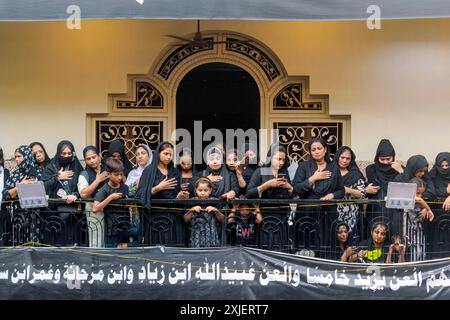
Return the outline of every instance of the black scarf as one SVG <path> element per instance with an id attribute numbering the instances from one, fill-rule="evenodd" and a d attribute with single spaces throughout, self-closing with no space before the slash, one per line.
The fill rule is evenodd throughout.
<path id="1" fill-rule="evenodd" d="M 397 176 L 396 181 L 401 182 L 407 183 L 416 176 L 414 175 L 424 167 L 428 165 L 428 161 L 426 159 L 423 155 L 414 155 L 408 159 L 406 166 L 403 173 Z M 427 173 L 423 178 L 425 180 L 427 177 Z"/>
<path id="2" fill-rule="evenodd" d="M 68 181 L 67 186 L 64 186 L 64 188 L 68 194 L 71 194 L 77 190 L 78 177 L 83 169 L 76 155 L 75 150 L 73 145 L 70 141 L 64 140 L 57 145 L 57 149 L 56 153 L 54 157 L 50 162 L 48 166 L 44 169 L 43 178 L 44 182 L 49 180 L 55 177 L 57 178 L 60 169 L 63 168 L 64 171 L 72 170 L 74 174 L 72 178 Z M 65 165 L 61 164 L 62 156 L 61 158 L 60 154 L 64 146 L 68 146 L 73 154 L 70 163 Z M 56 187 L 47 191 L 54 196 L 55 188 L 58 189 L 57 185 Z"/>
<path id="3" fill-rule="evenodd" d="M 214 176 L 221 176 L 222 180 L 219 182 L 212 183 L 212 192 L 211 196 L 214 197 L 218 198 L 225 193 L 231 190 L 231 184 L 230 173 L 225 164 L 222 164 L 220 168 L 216 170 L 214 170 L 208 166 L 207 167 L 206 169 L 202 171 L 202 175 L 201 176 L 206 178 L 211 174 Z"/>
<path id="4" fill-rule="evenodd" d="M 348 171 L 346 175 L 342 177 L 344 186 L 348 187 L 352 185 L 361 179 L 365 180 L 364 176 L 357 165 L 355 161 L 356 157 L 352 149 L 346 146 L 342 146 L 344 147 L 339 148 L 336 153 L 334 157 L 334 161 L 337 167 L 339 167 L 339 158 L 342 154 L 343 152 L 348 151 L 350 152 L 351 156 L 351 161 L 347 169 Z"/>
<path id="5" fill-rule="evenodd" d="M 128 176 L 129 172 L 132 170 L 133 166 L 126 155 L 124 143 L 120 140 L 114 140 L 109 145 L 107 153 L 104 155 L 103 159 L 103 163 L 106 163 L 106 160 L 110 157 L 116 152 L 120 153 L 121 157 L 121 160 L 124 166 L 124 173 L 125 177 Z"/>
<path id="6" fill-rule="evenodd" d="M 145 168 L 141 176 L 139 185 L 136 193 L 136 197 L 140 203 L 148 209 L 151 210 L 152 194 L 151 190 L 154 186 L 156 175 L 160 161 L 159 155 L 161 148 L 164 144 L 170 144 L 174 149 L 173 144 L 167 141 L 162 141 L 154 151 L 153 159 L 150 165 Z M 173 160 L 168 164 L 168 177 L 173 176 L 173 173 L 177 170 L 174 166 Z"/>
<path id="7" fill-rule="evenodd" d="M 440 168 L 443 161 L 446 161 L 450 163 L 450 152 L 442 152 L 437 155 L 436 159 L 435 164 L 430 172 L 430 176 L 433 180 L 436 190 L 437 196 L 442 197 L 447 197 L 448 193 L 447 191 L 447 187 L 450 182 L 450 168 L 444 169 Z"/>
<path id="8" fill-rule="evenodd" d="M 398 174 L 398 172 L 394 169 L 390 165 L 382 164 L 378 161 L 379 157 L 385 157 L 392 156 L 395 162 L 395 151 L 393 146 L 388 139 L 382 139 L 379 144 L 376 153 L 374 161 L 374 173 L 375 177 L 374 178 L 378 181 L 374 181 L 376 185 L 379 185 L 383 190 L 387 190 L 388 182 L 393 181 Z"/>

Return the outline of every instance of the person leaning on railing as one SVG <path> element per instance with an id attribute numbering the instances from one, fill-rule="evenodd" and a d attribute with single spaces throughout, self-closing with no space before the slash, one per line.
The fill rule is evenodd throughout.
<path id="1" fill-rule="evenodd" d="M 86 164 L 85 170 L 82 171 L 79 176 L 77 185 L 78 191 L 82 199 L 87 199 L 94 198 L 99 189 L 104 185 L 108 177 L 106 165 L 101 162 L 100 156 L 97 148 L 93 146 L 86 146 L 83 151 L 84 160 Z M 87 219 L 89 240 L 90 247 L 104 247 L 104 216 L 103 212 L 98 212 L 94 214 L 92 211 L 93 207 L 93 203 L 88 201 L 85 205 L 85 214 Z"/>
<path id="2" fill-rule="evenodd" d="M 433 167 L 430 172 L 430 175 L 435 187 L 436 191 L 436 196 L 441 198 L 445 198 L 442 208 L 446 211 L 450 211 L 450 152 L 440 152 L 437 156 Z"/>
<path id="3" fill-rule="evenodd" d="M 247 198 L 283 199 L 291 198 L 293 193 L 293 187 L 291 183 L 287 168 L 289 167 L 289 162 L 287 158 L 287 153 L 286 148 L 278 144 L 275 144 L 271 146 L 266 162 L 263 167 L 256 169 L 252 176 L 247 188 Z"/>

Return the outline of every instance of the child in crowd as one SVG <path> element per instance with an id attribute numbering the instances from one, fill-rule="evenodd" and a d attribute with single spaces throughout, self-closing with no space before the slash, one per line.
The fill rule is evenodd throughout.
<path id="1" fill-rule="evenodd" d="M 396 235 L 392 236 L 391 241 L 386 259 L 386 263 L 400 263 L 405 261 L 406 244 L 402 243 L 400 235 L 396 234 Z"/>
<path id="2" fill-rule="evenodd" d="M 224 219 L 224 215 L 220 210 L 213 206 L 208 206 L 204 201 L 211 199 L 212 189 L 212 185 L 210 180 L 206 178 L 199 178 L 195 184 L 195 193 L 198 196 L 192 199 L 202 200 L 199 205 L 192 207 L 184 216 L 184 222 L 190 222 L 190 247 L 205 247 L 220 246 L 217 222 L 222 222 Z"/>
<path id="3" fill-rule="evenodd" d="M 128 186 L 124 182 L 124 167 L 121 161 L 110 157 L 106 162 L 107 171 L 109 175 L 109 181 L 101 188 L 99 190 L 95 196 L 95 200 L 93 208 L 93 212 L 96 213 L 104 211 L 106 219 L 107 236 L 106 237 L 106 246 L 109 247 L 126 248 L 128 245 L 128 234 L 127 229 L 129 222 L 128 209 L 124 210 L 121 208 L 115 209 L 107 207 L 111 201 L 126 198 L 129 192 Z"/>
<path id="4" fill-rule="evenodd" d="M 228 218 L 228 224 L 235 224 L 231 230 L 235 230 L 235 245 L 255 245 L 255 234 L 256 226 L 262 222 L 263 218 L 258 205 L 253 206 L 249 204 L 235 204 Z"/>
<path id="5" fill-rule="evenodd" d="M 423 222 L 427 220 L 431 222 L 434 218 L 434 214 L 429 206 L 422 197 L 426 189 L 426 185 L 423 179 L 415 177 L 408 182 L 417 184 L 415 203 L 415 208 L 411 210 L 405 210 L 404 217 L 404 224 L 406 227 L 406 238 L 411 239 L 410 248 L 410 254 L 411 261 L 420 261 L 426 259 L 426 251 L 425 253 L 426 244 L 424 228 Z"/>

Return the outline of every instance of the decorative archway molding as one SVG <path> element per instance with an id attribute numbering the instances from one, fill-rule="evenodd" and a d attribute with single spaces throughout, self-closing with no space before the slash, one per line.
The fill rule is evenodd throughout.
<path id="1" fill-rule="evenodd" d="M 305 142 L 310 136 L 322 135 L 334 143 L 333 150 L 344 144 L 350 145 L 350 116 L 329 116 L 329 98 L 328 94 L 310 95 L 309 76 L 289 76 L 281 61 L 273 51 L 259 40 L 233 31 L 213 30 L 202 32 L 205 38 L 221 43 L 217 44 L 212 42 L 201 48 L 188 44 L 181 46 L 170 44 L 163 49 L 150 68 L 147 74 L 127 75 L 127 94 L 110 94 L 108 101 L 108 115 L 88 115 L 88 143 L 99 141 L 98 136 L 101 132 L 94 132 L 98 126 L 97 122 L 101 120 L 127 118 L 142 121 L 159 122 L 159 140 L 172 140 L 172 133 L 176 128 L 176 98 L 178 87 L 185 76 L 196 67 L 209 63 L 222 63 L 231 64 L 241 68 L 250 74 L 257 84 L 260 96 L 260 128 L 284 128 L 283 141 L 280 133 L 280 142 L 290 146 L 289 153 L 291 160 L 299 160 L 304 157 L 299 155 L 299 150 L 305 151 Z M 327 123 L 340 129 L 331 133 L 327 128 Z M 270 143 L 270 137 L 266 137 L 266 141 L 261 141 L 265 150 Z M 302 129 L 298 132 L 299 127 L 308 127 L 309 133 Z M 191 38 L 194 34 L 189 34 L 186 38 Z M 151 127 L 148 131 L 151 137 Z M 129 132 L 134 129 L 129 127 Z"/>

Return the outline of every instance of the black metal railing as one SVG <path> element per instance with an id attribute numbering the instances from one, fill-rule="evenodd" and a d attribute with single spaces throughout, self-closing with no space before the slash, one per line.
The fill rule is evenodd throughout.
<path id="1" fill-rule="evenodd" d="M 336 259 L 335 232 L 339 220 L 336 210 L 336 204 L 353 204 L 359 206 L 359 212 L 348 243 L 357 245 L 370 237 L 370 229 L 376 222 L 385 222 L 389 228 L 386 246 L 390 244 L 390 237 L 397 229 L 407 245 L 406 261 L 413 261 L 445 257 L 450 255 L 450 212 L 444 212 L 436 200 L 432 206 L 435 218 L 432 222 L 417 223 L 414 216 L 402 210 L 387 209 L 381 212 L 375 210 L 383 202 L 335 200 L 327 201 L 296 199 L 271 199 L 253 200 L 247 199 L 227 202 L 219 200 L 208 200 L 206 204 L 218 207 L 225 214 L 225 220 L 208 226 L 204 231 L 209 234 L 213 227 L 218 237 L 218 245 L 223 246 L 242 245 L 271 250 L 312 255 L 318 257 Z M 187 247 L 191 245 L 191 231 L 192 223 L 186 223 L 183 218 L 188 209 L 199 204 L 199 200 L 153 200 L 151 211 L 140 206 L 132 199 L 116 201 L 99 214 L 92 213 L 92 202 L 86 201 L 69 205 L 59 201 L 52 201 L 48 208 L 32 209 L 21 209 L 18 202 L 4 203 L 0 214 L 0 246 L 15 246 L 29 243 L 58 246 L 115 247 L 120 243 L 130 246 L 153 246 L 157 245 Z M 259 204 L 263 220 L 257 224 L 255 215 L 245 216 L 234 215 L 233 219 L 229 219 L 234 204 Z"/>

